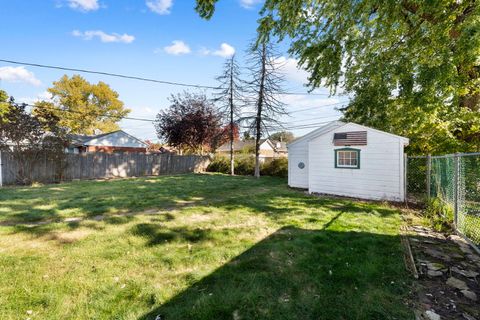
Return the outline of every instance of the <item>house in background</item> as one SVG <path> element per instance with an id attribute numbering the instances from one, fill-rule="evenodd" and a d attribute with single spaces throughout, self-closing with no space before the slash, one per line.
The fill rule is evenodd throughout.
<path id="1" fill-rule="evenodd" d="M 325 125 L 302 137 L 288 144 L 289 159 L 288 178 L 288 186 L 308 189 L 310 193 L 328 194 L 377 200 L 405 201 L 405 185 L 404 148 L 410 141 L 406 138 L 353 123 L 345 123 L 337 121 Z"/>
<path id="2" fill-rule="evenodd" d="M 149 140 L 145 140 L 147 147 L 146 151 L 150 154 L 170 154 L 175 155 L 180 153 L 178 149 L 174 147 L 167 144 L 163 144 L 159 142 L 153 142 Z"/>
<path id="3" fill-rule="evenodd" d="M 82 135 L 72 134 L 68 136 L 71 142 L 66 151 L 68 153 L 73 153 L 78 154 L 78 153 L 101 152 L 109 153 L 122 152 L 141 152 L 145 153 L 147 150 L 147 144 L 139 139 L 121 130 L 119 130 L 114 132 L 98 134 L 99 135 Z"/>
<path id="4" fill-rule="evenodd" d="M 268 139 L 260 139 L 260 151 L 259 153 L 261 161 L 269 160 L 279 158 L 288 157 L 288 153 L 287 146 L 285 142 L 276 141 Z M 247 140 L 245 141 L 234 141 L 233 146 L 235 154 L 243 153 L 244 154 L 255 154 L 255 140 Z M 218 147 L 216 151 L 217 154 L 228 156 L 230 153 L 230 141 Z"/>
<path id="5" fill-rule="evenodd" d="M 275 152 L 275 157 L 277 158 L 286 157 L 284 158 L 288 157 L 288 154 L 287 143 L 282 141 L 269 140 L 273 145 Z"/>

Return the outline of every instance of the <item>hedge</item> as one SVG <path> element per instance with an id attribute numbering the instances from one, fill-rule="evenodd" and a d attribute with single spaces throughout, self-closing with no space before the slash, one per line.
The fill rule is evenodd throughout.
<path id="1" fill-rule="evenodd" d="M 261 165 L 260 171 L 261 175 L 283 177 L 288 177 L 288 158 L 279 158 L 266 162 Z M 250 156 L 236 156 L 234 162 L 235 160 L 235 175 L 254 175 L 255 163 L 255 159 Z M 220 156 L 216 156 L 207 168 L 207 172 L 216 172 L 228 174 L 230 173 L 230 161 L 228 157 Z"/>

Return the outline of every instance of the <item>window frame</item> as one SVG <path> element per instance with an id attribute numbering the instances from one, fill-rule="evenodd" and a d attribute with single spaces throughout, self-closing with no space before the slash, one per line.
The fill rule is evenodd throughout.
<path id="1" fill-rule="evenodd" d="M 335 157 L 334 162 L 335 168 L 344 169 L 360 169 L 360 155 L 361 150 L 360 149 L 350 148 L 338 148 L 334 150 Z M 356 154 L 357 160 L 357 164 L 355 165 L 341 165 L 338 163 L 339 159 L 339 152 L 343 152 L 341 151 L 348 152 L 355 152 Z"/>

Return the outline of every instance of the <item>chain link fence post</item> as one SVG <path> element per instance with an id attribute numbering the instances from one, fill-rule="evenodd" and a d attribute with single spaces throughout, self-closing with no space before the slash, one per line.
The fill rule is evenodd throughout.
<path id="1" fill-rule="evenodd" d="M 409 156 L 407 160 L 408 171 L 406 171 L 407 179 L 406 184 L 408 200 L 425 205 L 426 201 L 434 199 L 440 201 L 439 203 L 447 206 L 448 212 L 442 209 L 442 218 L 448 218 L 449 223 L 453 225 L 454 231 L 468 242 L 480 253 L 480 152 L 474 153 L 461 153 L 433 156 Z"/>
<path id="2" fill-rule="evenodd" d="M 404 201 L 407 208 L 408 206 L 408 156 L 405 152 L 404 157 L 404 175 L 403 179 L 404 179 L 403 183 L 404 191 Z"/>
<path id="3" fill-rule="evenodd" d="M 459 159 L 459 154 L 455 152 L 454 159 L 454 227 L 457 232 L 458 230 L 458 219 L 459 199 L 459 176 L 460 172 L 459 167 L 460 162 Z"/>
<path id="4" fill-rule="evenodd" d="M 427 156 L 427 165 L 426 184 L 426 189 L 427 201 L 430 201 L 431 195 L 431 177 L 432 161 L 431 156 L 429 153 Z"/>

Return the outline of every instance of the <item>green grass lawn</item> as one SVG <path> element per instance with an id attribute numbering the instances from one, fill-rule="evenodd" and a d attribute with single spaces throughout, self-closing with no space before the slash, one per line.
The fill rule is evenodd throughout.
<path id="1" fill-rule="evenodd" d="M 163 319 L 412 319 L 412 314 L 406 305 L 410 281 L 404 267 L 399 236 L 400 214 L 396 209 L 384 205 L 346 200 L 313 197 L 287 187 L 284 179 L 264 177 L 260 179 L 219 175 L 185 175 L 106 181 L 88 181 L 36 187 L 0 189 L 0 319 L 154 319 L 161 313 Z"/>

